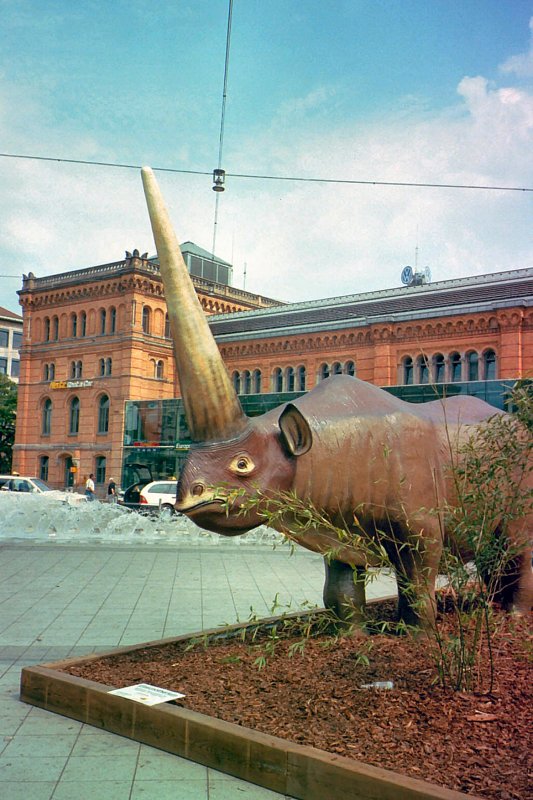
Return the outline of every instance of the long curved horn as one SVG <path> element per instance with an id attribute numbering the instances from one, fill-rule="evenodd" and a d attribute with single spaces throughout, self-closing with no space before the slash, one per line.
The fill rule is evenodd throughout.
<path id="1" fill-rule="evenodd" d="M 183 402 L 191 439 L 199 442 L 232 438 L 244 430 L 247 421 L 207 321 L 182 256 L 181 251 L 159 188 L 151 168 L 143 167 L 142 174 L 144 189 L 160 266 L 174 344 L 175 357 Z"/>

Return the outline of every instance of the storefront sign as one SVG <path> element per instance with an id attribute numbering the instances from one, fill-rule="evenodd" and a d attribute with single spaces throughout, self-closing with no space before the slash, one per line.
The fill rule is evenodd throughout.
<path id="1" fill-rule="evenodd" d="M 89 380 L 69 380 L 65 381 L 53 381 L 49 384 L 51 389 L 62 389 L 83 388 L 87 388 L 93 386 L 93 381 Z"/>

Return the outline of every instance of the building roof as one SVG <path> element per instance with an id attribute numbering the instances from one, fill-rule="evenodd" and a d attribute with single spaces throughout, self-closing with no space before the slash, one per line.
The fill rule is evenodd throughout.
<path id="1" fill-rule="evenodd" d="M 192 242 L 188 241 L 180 244 L 180 247 L 182 254 L 188 253 L 206 259 L 211 260 L 226 266 L 231 267 L 232 265 L 219 257 L 214 255 L 211 253 Z M 158 261 L 157 256 L 152 257 Z"/>
<path id="2" fill-rule="evenodd" d="M 409 287 L 404 287 L 306 302 L 244 312 L 213 316 L 208 319 L 213 333 L 218 341 L 222 341 L 292 335 L 351 327 L 357 327 L 380 322 L 387 323 L 481 311 L 494 311 L 499 308 L 521 305 L 533 306 L 533 267 L 511 271 L 494 273 Z"/>
<path id="3" fill-rule="evenodd" d="M 20 322 L 22 325 L 23 317 L 5 308 L 0 306 L 0 318 L 7 319 L 16 322 Z"/>
<path id="4" fill-rule="evenodd" d="M 23 282 L 22 289 L 17 292 L 21 297 L 27 292 L 47 291 L 61 287 L 75 286 L 85 281 L 106 281 L 125 272 L 140 271 L 150 274 L 160 279 L 160 271 L 157 255 L 149 257 L 147 253 L 140 256 L 138 249 L 132 252 L 126 251 L 125 259 L 113 262 L 45 276 L 37 277 L 31 272 L 27 275 L 23 275 Z M 229 302 L 247 305 L 271 306 L 280 304 L 281 301 L 255 294 L 242 289 L 191 274 L 192 281 L 198 291 L 221 298 Z M 215 257 L 192 242 L 187 242 L 179 246 L 183 253 L 188 253 L 212 260 L 222 265 L 232 267 L 220 258 Z"/>

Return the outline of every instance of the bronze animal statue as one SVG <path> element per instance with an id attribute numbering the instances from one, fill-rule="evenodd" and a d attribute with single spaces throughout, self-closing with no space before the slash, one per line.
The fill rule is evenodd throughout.
<path id="1" fill-rule="evenodd" d="M 496 414 L 495 409 L 479 399 L 463 396 L 416 405 L 407 403 L 368 383 L 343 375 L 327 379 L 299 399 L 252 419 L 243 412 L 187 270 L 152 170 L 144 167 L 142 175 L 169 313 L 182 398 L 193 444 L 179 479 L 175 508 L 203 528 L 228 536 L 239 535 L 265 522 L 258 509 L 250 506 L 243 514 L 243 498 L 257 492 L 266 497 L 289 491 L 322 511 L 333 524 L 372 537 L 385 530 L 397 576 L 400 618 L 409 624 L 429 624 L 434 616 L 434 588 L 443 546 L 444 504 L 454 498 L 447 467 L 450 461 L 450 441 L 466 435 L 470 427 Z M 363 573 L 373 562 L 348 540 L 340 543 L 329 528 L 314 528 L 298 536 L 291 529 L 291 519 L 284 519 L 277 528 L 310 550 L 331 555 L 325 559 L 326 577 L 323 602 L 342 617 L 347 604 L 362 609 L 365 599 Z M 529 550 L 520 553 L 514 576 L 502 590 L 508 603 L 529 609 L 533 592 Z"/>

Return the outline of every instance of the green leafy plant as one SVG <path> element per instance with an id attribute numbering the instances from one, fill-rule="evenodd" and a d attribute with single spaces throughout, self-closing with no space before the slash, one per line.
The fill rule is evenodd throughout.
<path id="1" fill-rule="evenodd" d="M 459 443 L 448 438 L 450 453 L 449 479 L 454 488 L 455 500 L 444 507 L 420 510 L 438 515 L 443 543 L 440 572 L 443 587 L 439 594 L 443 612 L 427 615 L 434 621 L 421 630 L 428 638 L 435 666 L 435 682 L 456 690 L 492 691 L 494 681 L 493 640 L 497 622 L 492 608 L 495 602 L 503 603 L 516 577 L 516 560 L 525 545 L 521 526 L 533 510 L 532 468 L 533 392 L 530 383 L 516 385 L 509 399 L 514 415 L 496 414 Z M 238 496 L 242 514 L 252 509 L 263 517 L 265 524 L 280 530 L 290 522 L 291 539 L 297 540 L 316 528 L 330 534 L 331 546 L 324 556 L 334 560 L 346 545 L 356 548 L 367 565 L 363 580 L 369 582 L 383 569 L 393 570 L 409 605 L 421 617 L 433 601 L 432 584 L 420 564 L 421 549 L 428 544 L 418 534 L 400 542 L 385 527 L 370 538 L 359 523 L 364 507 L 354 509 L 350 524 L 334 525 L 325 512 L 291 492 L 266 495 L 258 490 L 251 496 L 240 491 L 227 494 L 228 508 Z M 360 609 L 347 608 L 341 620 L 328 611 L 327 625 L 343 635 L 351 635 L 359 626 Z M 370 627 L 372 631 L 420 635 L 420 629 L 405 624 L 377 620 Z M 257 668 L 264 668 L 280 641 L 279 630 L 274 627 L 256 659 Z M 304 625 L 290 649 L 291 656 L 303 652 L 306 641 L 321 628 Z M 415 584 L 411 578 L 413 564 L 417 566 Z M 291 633 L 295 635 L 294 622 L 290 621 Z M 360 658 L 367 659 L 369 654 L 363 651 Z M 360 574 L 354 573 L 354 580 L 361 580 Z"/>
<path id="2" fill-rule="evenodd" d="M 17 385 L 5 375 L 0 374 L 0 472 L 5 473 L 10 473 L 12 466 L 12 452 L 15 435 L 16 409 L 17 403 Z"/>

